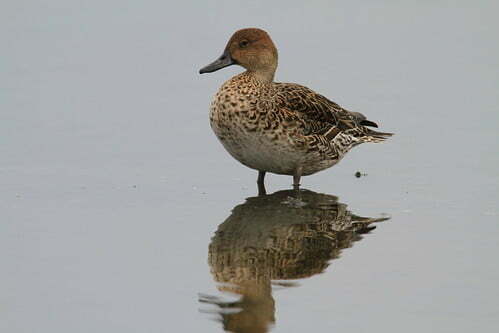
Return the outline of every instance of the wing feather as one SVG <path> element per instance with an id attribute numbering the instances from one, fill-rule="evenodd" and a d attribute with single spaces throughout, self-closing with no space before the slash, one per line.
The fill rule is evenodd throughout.
<path id="1" fill-rule="evenodd" d="M 351 129 L 367 126 L 377 127 L 377 123 L 367 120 L 363 114 L 356 112 L 351 112 L 343 108 L 336 103 L 306 87 L 298 84 L 290 83 L 274 83 L 276 93 L 276 97 L 279 107 L 284 108 L 295 113 L 304 120 L 306 134 L 318 134 L 323 135 L 328 134 L 328 138 L 336 136 L 339 133 Z"/>

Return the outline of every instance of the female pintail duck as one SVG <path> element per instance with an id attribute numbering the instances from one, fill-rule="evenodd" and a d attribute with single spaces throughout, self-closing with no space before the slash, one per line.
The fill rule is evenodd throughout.
<path id="1" fill-rule="evenodd" d="M 198 71 L 202 74 L 213 72 L 234 64 L 244 67 L 246 71 L 225 82 L 215 96 L 210 109 L 210 123 L 217 137 L 232 156 L 243 164 L 258 171 L 258 183 L 260 192 L 264 192 L 264 178 L 266 172 L 293 176 L 293 186 L 298 189 L 301 176 L 310 175 L 335 165 L 352 147 L 365 142 L 381 142 L 393 134 L 373 131 L 364 126 L 378 127 L 376 123 L 368 120 L 361 113 L 351 112 L 308 88 L 294 83 L 278 83 L 273 81 L 277 65 L 278 55 L 276 47 L 267 33 L 261 29 L 249 28 L 237 31 L 230 39 L 222 55 L 217 60 Z"/>

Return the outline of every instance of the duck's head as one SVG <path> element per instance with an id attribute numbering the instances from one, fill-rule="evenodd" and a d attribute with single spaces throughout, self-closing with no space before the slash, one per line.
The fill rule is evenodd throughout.
<path id="1" fill-rule="evenodd" d="M 277 66 L 278 55 L 277 50 L 269 35 L 263 30 L 255 28 L 247 28 L 235 32 L 228 42 L 222 55 L 217 60 L 199 70 L 200 74 L 213 72 L 228 66 L 236 64 L 241 66 L 265 80 L 272 80 Z"/>

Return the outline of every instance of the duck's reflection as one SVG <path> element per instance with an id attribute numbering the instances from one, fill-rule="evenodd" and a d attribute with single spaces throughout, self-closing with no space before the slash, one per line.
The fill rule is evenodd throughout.
<path id="1" fill-rule="evenodd" d="M 272 294 L 272 285 L 289 286 L 293 283 L 276 282 L 276 280 L 290 280 L 306 278 L 324 271 L 332 259 L 338 258 L 342 249 L 351 247 L 354 242 L 362 239 L 362 235 L 375 228 L 371 223 L 383 221 L 388 218 L 370 218 L 357 216 L 348 211 L 346 205 L 338 202 L 335 196 L 303 190 L 300 194 L 300 200 L 294 199 L 296 191 L 281 191 L 270 195 L 248 198 L 246 202 L 234 208 L 231 215 L 218 227 L 209 247 L 209 264 L 215 281 L 220 283 L 219 290 L 238 294 L 242 296 L 238 301 L 231 302 L 215 297 L 204 295 L 199 298 L 201 302 L 214 304 L 217 308 L 216 312 L 226 331 L 235 332 L 267 332 L 275 320 L 275 304 Z"/>

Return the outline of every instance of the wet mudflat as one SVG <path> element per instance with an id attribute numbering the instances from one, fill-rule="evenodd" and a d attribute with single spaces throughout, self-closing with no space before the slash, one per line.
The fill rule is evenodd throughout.
<path id="1" fill-rule="evenodd" d="M 173 8 L 168 3 L 151 5 L 111 2 L 94 6 L 60 1 L 47 6 L 34 2 L 3 4 L 1 34 L 6 46 L 0 82 L 0 212 L 0 258 L 2 263 L 0 329 L 6 332 L 221 332 L 301 332 L 306 331 L 467 332 L 473 329 L 491 330 L 499 324 L 498 214 L 499 180 L 498 107 L 499 49 L 495 40 L 497 5 L 442 5 L 377 3 L 358 7 L 352 3 L 281 6 L 273 3 L 266 12 L 250 4 L 231 2 L 216 10 L 207 5 L 186 2 Z M 241 70 L 234 67 L 201 78 L 196 71 L 219 55 L 233 29 L 254 25 L 269 30 L 281 54 L 276 80 L 303 83 L 350 109 L 362 112 L 396 135 L 382 145 L 366 144 L 354 149 L 338 166 L 302 180 L 304 190 L 299 202 L 290 191 L 291 177 L 267 175 L 267 197 L 257 197 L 256 173 L 238 164 L 223 149 L 209 129 L 207 112 L 211 97 L 223 81 Z"/>

